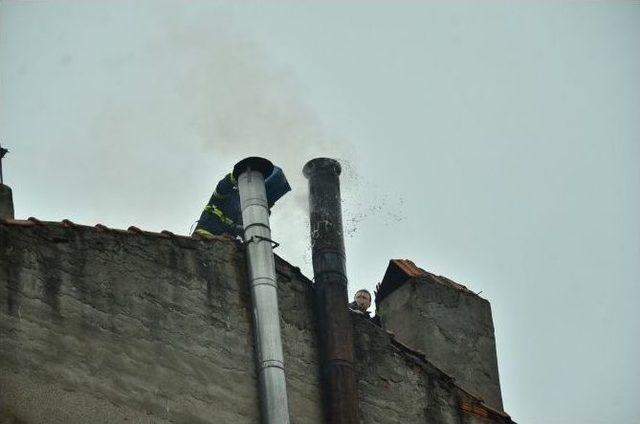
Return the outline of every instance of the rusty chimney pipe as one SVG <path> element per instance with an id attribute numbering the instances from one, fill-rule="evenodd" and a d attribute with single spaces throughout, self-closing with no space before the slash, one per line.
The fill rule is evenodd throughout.
<path id="1" fill-rule="evenodd" d="M 353 363 L 354 351 L 352 320 L 348 308 L 347 285 L 339 177 L 342 169 L 336 160 L 325 158 L 317 158 L 308 162 L 303 169 L 303 174 L 309 181 L 310 225 L 316 301 L 321 343 L 324 361 L 323 370 L 326 421 L 335 424 L 359 424 L 359 414 L 357 384 Z"/>

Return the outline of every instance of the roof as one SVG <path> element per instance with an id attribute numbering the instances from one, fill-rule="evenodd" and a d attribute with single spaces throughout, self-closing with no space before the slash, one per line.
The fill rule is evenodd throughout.
<path id="1" fill-rule="evenodd" d="M 181 241 L 180 245 L 200 242 L 223 241 L 223 242 L 241 244 L 238 240 L 228 236 L 211 236 L 211 238 L 200 238 L 176 234 L 170 231 L 164 230 L 158 232 L 146 231 L 134 226 L 129 226 L 127 230 L 111 228 L 99 223 L 92 226 L 78 224 L 66 219 L 59 221 L 42 221 L 32 216 L 25 220 L 7 219 L 0 218 L 0 226 L 29 227 L 43 228 L 54 227 L 58 227 L 76 230 L 91 230 L 100 232 L 133 236 L 149 236 L 178 241 Z M 293 274 L 302 281 L 309 285 L 312 285 L 312 281 L 302 273 L 299 267 L 293 265 L 276 254 L 275 255 L 276 272 L 287 278 L 291 278 Z"/>
<path id="2" fill-rule="evenodd" d="M 67 219 L 60 221 L 42 221 L 34 217 L 30 217 L 26 220 L 6 219 L 0 219 L 0 225 L 26 227 L 51 227 L 56 226 L 73 229 L 91 229 L 103 232 L 108 232 L 120 234 L 135 235 L 146 235 L 168 239 L 174 238 L 179 239 L 202 240 L 194 237 L 181 235 L 176 234 L 170 231 L 164 230 L 157 232 L 146 231 L 134 226 L 129 226 L 127 230 L 110 228 L 100 223 L 93 226 L 77 224 Z M 213 240 L 221 240 L 230 241 L 230 238 L 223 236 L 213 236 Z"/>
<path id="3" fill-rule="evenodd" d="M 420 281 L 438 284 L 450 287 L 457 290 L 476 295 L 476 294 L 463 285 L 457 283 L 443 276 L 437 276 L 415 265 L 415 263 L 407 259 L 391 259 L 382 281 L 377 287 L 375 295 L 376 306 L 387 296 L 400 287 L 405 283 L 409 281 Z"/>

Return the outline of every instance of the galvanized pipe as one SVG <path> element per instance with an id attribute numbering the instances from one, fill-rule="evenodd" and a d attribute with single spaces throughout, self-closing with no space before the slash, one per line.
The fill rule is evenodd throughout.
<path id="1" fill-rule="evenodd" d="M 277 284 L 272 246 L 268 207 L 264 180 L 271 172 L 273 165 L 268 160 L 261 158 L 247 158 L 236 165 L 233 172 L 237 177 L 243 224 L 251 294 L 253 306 L 253 317 L 261 402 L 262 419 L 265 424 L 289 424 L 288 402 L 283 357 L 277 291 Z"/>
<path id="2" fill-rule="evenodd" d="M 341 206 L 339 175 L 342 169 L 336 160 L 325 158 L 318 158 L 309 161 L 302 170 L 309 183 L 310 225 L 316 301 L 318 317 L 320 341 L 323 349 L 323 374 L 326 422 L 340 424 L 359 424 L 359 414 L 357 382 L 353 364 L 354 352 L 352 320 L 348 308 L 347 282 Z"/>

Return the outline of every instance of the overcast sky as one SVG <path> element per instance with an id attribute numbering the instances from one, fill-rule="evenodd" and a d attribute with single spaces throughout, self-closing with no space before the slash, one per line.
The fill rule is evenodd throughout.
<path id="1" fill-rule="evenodd" d="M 519 423 L 640 423 L 640 290 L 640 166 L 640 2 L 462 2 L 246 3 L 139 1 L 44 2 L 2 1 L 0 5 L 0 142 L 11 150 L 4 163 L 5 180 L 13 189 L 17 217 L 76 222 L 188 234 L 217 181 L 244 155 L 264 155 L 283 167 L 294 188 L 272 211 L 273 237 L 283 245 L 276 252 L 311 276 L 306 207 L 307 186 L 300 169 L 308 159 L 319 155 L 339 158 L 344 165 L 343 188 L 350 294 L 362 286 L 373 290 L 391 258 L 407 258 L 429 271 L 449 277 L 478 292 L 492 303 L 505 410 Z"/>

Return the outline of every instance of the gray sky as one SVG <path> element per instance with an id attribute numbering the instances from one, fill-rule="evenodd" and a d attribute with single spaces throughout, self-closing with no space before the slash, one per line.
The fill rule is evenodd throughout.
<path id="1" fill-rule="evenodd" d="M 375 287 L 391 258 L 409 258 L 425 269 L 451 278 L 482 294 L 492 303 L 505 408 L 518 423 L 640 423 L 639 307 L 640 207 L 640 2 L 392 3 L 237 3 L 144 1 L 38 2 L 1 1 L 0 6 L 0 139 L 11 151 L 5 160 L 5 181 L 13 188 L 17 216 L 126 228 L 130 225 L 187 234 L 217 182 L 238 159 L 250 154 L 266 155 L 284 168 L 295 190 L 273 208 L 273 237 L 282 243 L 278 253 L 311 276 L 306 209 L 306 181 L 300 176 L 303 163 L 317 155 L 341 158 L 344 165 L 343 188 L 350 290 Z"/>

